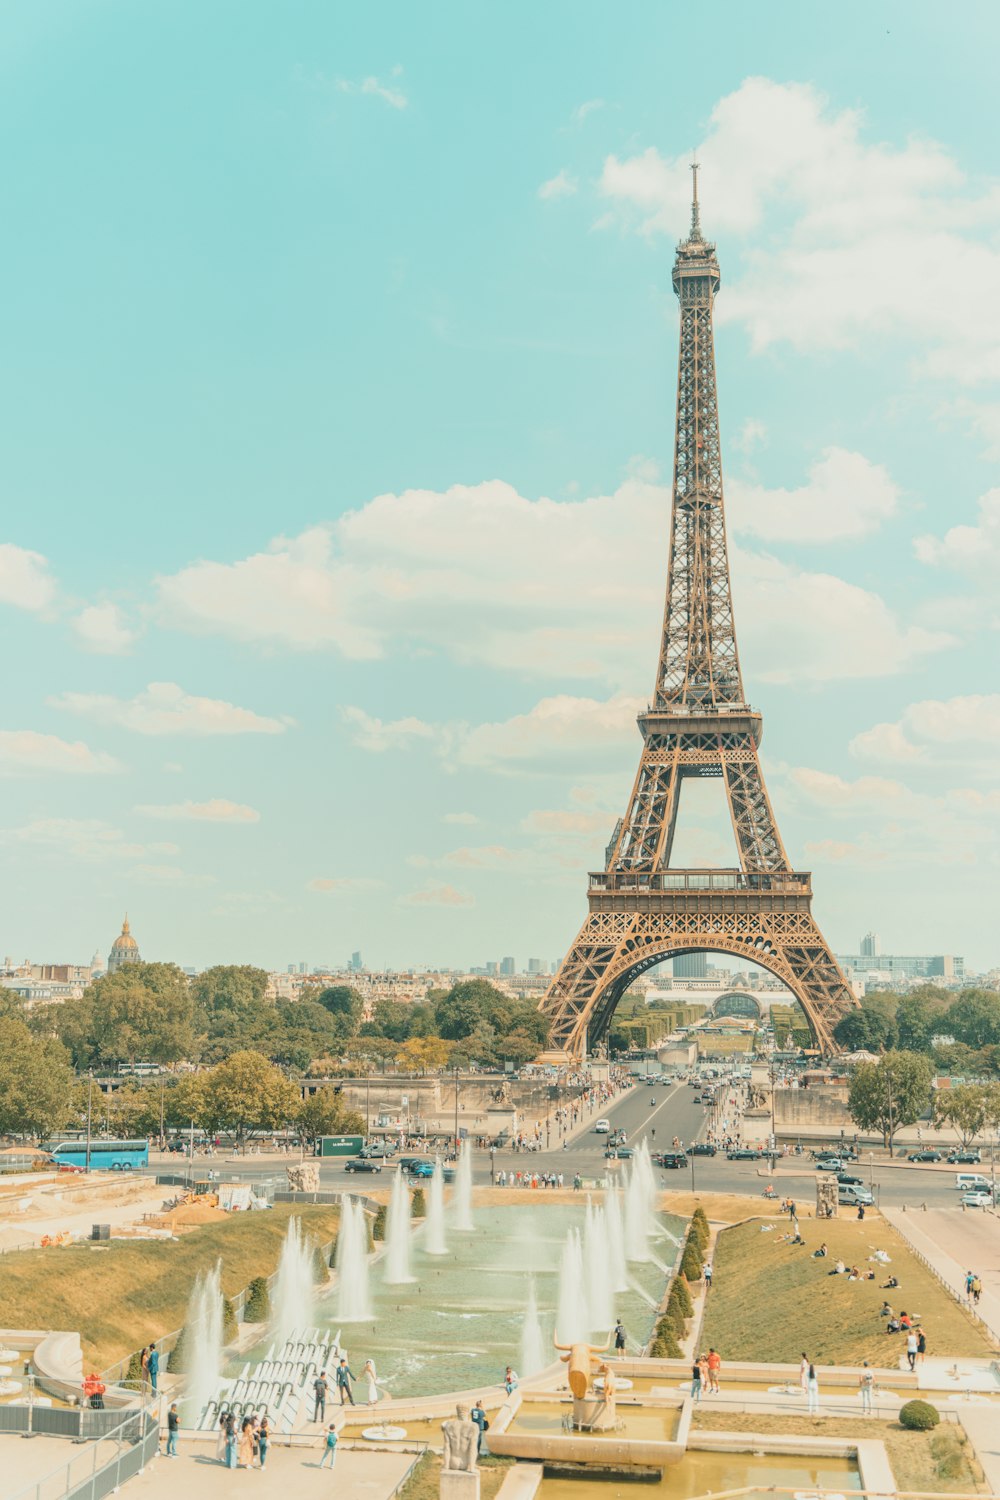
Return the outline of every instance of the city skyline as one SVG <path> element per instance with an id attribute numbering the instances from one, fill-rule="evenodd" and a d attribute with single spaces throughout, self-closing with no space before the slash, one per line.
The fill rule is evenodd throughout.
<path id="1" fill-rule="evenodd" d="M 1000 802 L 993 742 L 1000 715 L 990 594 L 1000 545 L 997 194 L 979 122 L 992 88 L 989 12 L 971 7 L 984 44 L 915 99 L 904 82 L 949 40 L 901 5 L 840 39 L 833 18 L 811 16 L 720 52 L 708 78 L 678 68 L 693 17 L 638 6 L 610 56 L 587 27 L 539 15 L 537 50 L 501 33 L 490 69 L 474 84 L 445 68 L 435 42 L 471 47 L 474 27 L 448 6 L 426 24 L 394 6 L 391 53 L 373 19 L 299 15 L 253 38 L 209 13 L 193 59 L 184 20 L 110 6 L 78 23 L 7 12 L 0 33 L 21 80 L 0 107 L 17 150 L 6 282 L 19 289 L 1 365 L 8 408 L 0 602 L 12 655 L 0 732 L 6 952 L 78 960 L 131 912 L 144 954 L 194 965 L 362 950 L 375 968 L 436 954 L 463 968 L 506 954 L 563 952 L 627 792 L 639 745 L 634 713 L 649 700 L 665 581 L 676 333 L 669 263 L 686 226 L 691 147 L 700 154 L 703 228 L 720 247 L 718 371 L 736 614 L 749 699 L 766 714 L 763 767 L 792 860 L 814 873 L 815 911 L 835 952 L 850 952 L 875 913 L 886 953 L 965 953 L 970 970 L 987 967 Z M 683 797 L 679 830 L 692 863 L 736 863 L 712 786 Z M 625 555 L 645 562 L 625 587 Z M 63 235 L 77 253 L 52 261 Z"/>

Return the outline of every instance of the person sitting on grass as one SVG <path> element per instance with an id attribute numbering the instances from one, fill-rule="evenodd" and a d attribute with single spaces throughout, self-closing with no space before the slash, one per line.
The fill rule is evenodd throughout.
<path id="1" fill-rule="evenodd" d="M 878 1316 L 883 1317 L 892 1318 L 894 1315 L 892 1307 L 887 1300 L 884 1300 Z"/>
<path id="2" fill-rule="evenodd" d="M 813 1258 L 826 1258 L 828 1254 L 828 1247 L 826 1242 L 823 1242 L 819 1248 L 813 1252 Z"/>
<path id="3" fill-rule="evenodd" d="M 834 1276 L 846 1274 L 846 1268 L 845 1264 L 842 1260 L 838 1259 L 835 1264 L 834 1268 L 827 1275 Z"/>
<path id="4" fill-rule="evenodd" d="M 881 1285 L 881 1289 L 899 1289 L 899 1284 L 898 1279 L 894 1276 L 890 1276 L 886 1282 Z"/>
<path id="5" fill-rule="evenodd" d="M 850 1271 L 848 1277 L 848 1281 L 859 1281 L 862 1279 L 860 1270 L 857 1266 L 853 1266 Z"/>

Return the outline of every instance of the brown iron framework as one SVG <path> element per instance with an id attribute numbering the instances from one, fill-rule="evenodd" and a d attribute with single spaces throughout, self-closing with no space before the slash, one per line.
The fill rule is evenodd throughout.
<path id="1" fill-rule="evenodd" d="M 713 303 L 721 281 L 715 247 L 701 236 L 695 165 L 691 231 L 677 249 L 672 280 L 681 308 L 673 498 L 666 604 L 652 705 L 638 719 L 644 745 L 627 812 L 614 831 L 603 872 L 590 875 L 589 915 L 540 1006 L 550 1022 L 551 1051 L 577 1061 L 604 1037 L 623 991 L 638 974 L 670 956 L 709 949 L 761 964 L 783 981 L 799 1000 L 819 1048 L 837 1051 L 832 1028 L 856 1002 L 812 915 L 810 875 L 791 871 L 757 758 L 763 717 L 746 703 L 739 664 L 727 553 L 713 334 Z M 669 866 L 682 781 L 685 777 L 722 777 L 741 863 L 739 870 L 674 870 Z"/>

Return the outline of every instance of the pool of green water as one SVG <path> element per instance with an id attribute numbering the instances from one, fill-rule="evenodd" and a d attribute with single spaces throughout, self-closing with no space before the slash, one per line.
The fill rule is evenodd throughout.
<path id="1" fill-rule="evenodd" d="M 671 1442 L 675 1437 L 680 1417 L 680 1408 L 634 1407 L 618 1405 L 617 1416 L 622 1426 L 614 1431 L 587 1433 L 595 1439 L 645 1439 Z M 564 1420 L 572 1414 L 572 1403 L 524 1401 L 507 1430 L 512 1434 L 562 1435 L 564 1431 Z"/>
<path id="2" fill-rule="evenodd" d="M 583 1468 L 571 1478 L 544 1477 L 535 1500 L 639 1500 L 670 1496 L 670 1500 L 692 1500 L 696 1497 L 755 1485 L 762 1490 L 775 1485 L 813 1498 L 821 1489 L 829 1492 L 826 1499 L 861 1490 L 860 1472 L 854 1460 L 777 1455 L 758 1457 L 748 1454 L 726 1454 L 690 1452 L 677 1463 L 669 1465 L 658 1482 L 625 1477 L 613 1480 L 588 1478 Z"/>

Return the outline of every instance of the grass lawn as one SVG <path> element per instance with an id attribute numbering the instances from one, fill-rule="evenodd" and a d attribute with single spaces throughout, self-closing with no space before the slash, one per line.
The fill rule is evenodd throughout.
<path id="1" fill-rule="evenodd" d="M 426 1453 L 399 1493 L 399 1500 L 439 1500 L 440 1486 L 441 1458 L 438 1454 Z M 479 1461 L 480 1487 L 480 1500 L 493 1500 L 515 1459 L 485 1456 Z"/>
<path id="2" fill-rule="evenodd" d="M 899 1491 L 905 1492 L 924 1491 L 943 1494 L 976 1492 L 989 1493 L 982 1470 L 961 1428 L 943 1424 L 931 1432 L 912 1432 L 902 1428 L 898 1422 L 849 1418 L 811 1418 L 804 1416 L 775 1416 L 695 1410 L 692 1428 L 812 1436 L 835 1434 L 849 1439 L 862 1438 L 884 1441 Z"/>
<path id="3" fill-rule="evenodd" d="M 689 1187 L 683 1190 L 681 1185 L 690 1178 L 680 1171 L 661 1173 L 661 1188 L 665 1181 L 668 1185 L 660 1196 L 659 1207 L 687 1221 L 699 1205 L 703 1208 L 710 1221 L 723 1223 L 737 1223 L 746 1219 L 749 1212 L 754 1212 L 754 1208 L 746 1195 L 696 1191 L 692 1193 Z M 760 1212 L 769 1209 L 769 1205 L 760 1198 Z M 679 1179 L 676 1191 L 670 1184 L 674 1178 Z"/>
<path id="4" fill-rule="evenodd" d="M 223 1291 L 230 1296 L 242 1290 L 253 1277 L 275 1271 L 288 1220 L 294 1213 L 301 1217 L 304 1229 L 320 1243 L 335 1235 L 339 1209 L 322 1205 L 279 1205 L 271 1211 L 232 1215 L 226 1222 L 205 1225 L 181 1236 L 176 1242 L 116 1240 L 102 1246 L 88 1243 L 11 1253 L 3 1256 L 0 1283 L 0 1327 L 80 1330 L 86 1368 L 105 1369 L 151 1340 L 175 1331 L 183 1322 L 189 1294 L 197 1273 L 221 1257 Z"/>
<path id="5" fill-rule="evenodd" d="M 885 1296 L 895 1310 L 919 1316 L 927 1336 L 929 1355 L 985 1357 L 994 1351 L 986 1335 L 910 1251 L 893 1229 L 877 1216 L 859 1223 L 855 1220 L 799 1220 L 805 1247 L 777 1243 L 788 1222 L 762 1233 L 759 1221 L 736 1225 L 719 1235 L 714 1258 L 714 1276 L 700 1343 L 718 1348 L 725 1359 L 797 1363 L 803 1350 L 818 1364 L 859 1364 L 865 1357 L 876 1367 L 895 1368 L 905 1345 L 899 1335 L 888 1337 L 878 1311 Z M 876 1281 L 849 1282 L 847 1277 L 827 1275 L 837 1258 L 866 1270 L 866 1261 L 876 1248 L 885 1250 L 893 1262 L 888 1269 L 876 1263 Z M 811 1252 L 825 1240 L 830 1248 L 827 1260 L 814 1259 Z M 879 1288 L 892 1272 L 901 1286 L 886 1293 Z"/>

